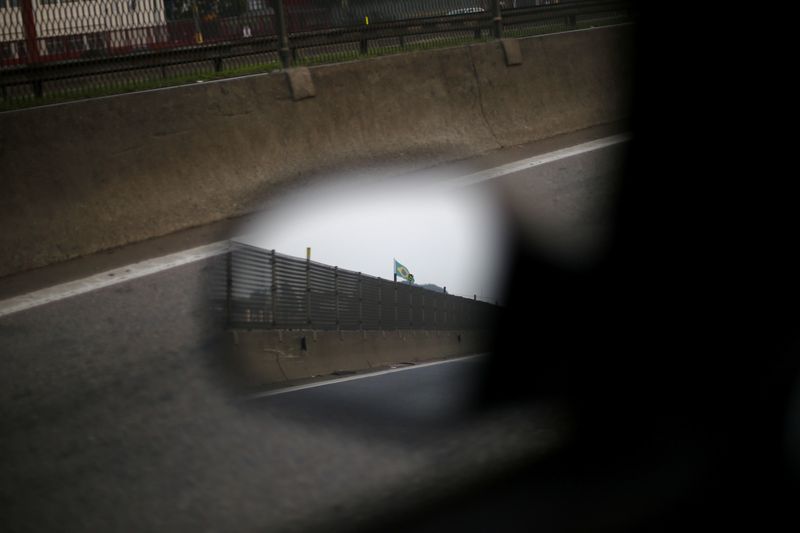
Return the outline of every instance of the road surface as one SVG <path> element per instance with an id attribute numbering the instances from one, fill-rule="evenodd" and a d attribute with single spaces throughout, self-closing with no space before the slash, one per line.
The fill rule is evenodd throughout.
<path id="1" fill-rule="evenodd" d="M 559 444 L 563 429 L 551 406 L 511 406 L 491 413 L 472 409 L 471 392 L 480 376 L 481 358 L 410 369 L 272 396 L 249 398 L 236 386 L 222 355 L 220 322 L 209 310 L 207 295 L 220 256 L 213 256 L 95 288 L 58 295 L 59 284 L 94 276 L 110 269 L 133 270 L 136 262 L 212 242 L 221 232 L 205 228 L 0 281 L 0 311 L 10 309 L 14 299 L 55 284 L 49 298 L 0 316 L 0 510 L 4 531 L 302 531 L 357 530 L 403 514 L 423 502 L 433 502 L 551 452 Z M 545 204 L 566 227 L 596 227 L 600 222 L 594 206 L 605 197 L 616 175 L 624 143 L 569 156 L 493 178 L 473 186 L 492 187 L 504 181 L 517 186 L 518 197 Z M 592 139 L 578 135 L 502 151 L 448 166 L 447 174 L 469 175 Z"/>

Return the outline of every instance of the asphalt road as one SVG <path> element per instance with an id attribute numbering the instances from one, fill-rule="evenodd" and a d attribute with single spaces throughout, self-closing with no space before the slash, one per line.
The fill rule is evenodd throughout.
<path id="1" fill-rule="evenodd" d="M 311 427 L 333 425 L 364 433 L 365 437 L 378 440 L 399 440 L 411 445 L 424 445 L 441 438 L 446 439 L 452 429 L 461 425 L 473 415 L 482 362 L 488 356 L 483 355 L 391 370 L 384 374 L 360 376 L 356 379 L 327 383 L 297 390 L 290 389 L 285 393 L 260 397 L 256 393 L 251 400 L 252 407 L 297 421 L 307 422 Z"/>
<path id="2" fill-rule="evenodd" d="M 218 259 L 208 259 L 0 317 L 0 510 L 3 531 L 307 531 L 364 528 L 465 489 L 551 451 L 561 439 L 561 424 L 550 406 L 512 406 L 492 412 L 473 409 L 470 392 L 481 373 L 480 358 L 431 366 L 253 400 L 244 400 L 225 364 L 221 324 L 210 310 L 208 296 Z M 558 228 L 596 228 L 602 218 L 594 207 L 607 196 L 621 150 L 617 147 L 585 154 L 511 175 L 482 186 L 495 187 L 502 181 L 516 183 L 520 198 L 535 198 Z M 526 154 L 523 147 L 452 166 L 473 171 L 511 161 Z M 46 271 L 31 274 L 51 280 Z M 18 286 L 31 287 L 18 277 Z"/>

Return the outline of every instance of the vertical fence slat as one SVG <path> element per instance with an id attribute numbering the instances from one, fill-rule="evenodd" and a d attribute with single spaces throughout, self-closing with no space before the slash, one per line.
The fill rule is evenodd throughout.
<path id="1" fill-rule="evenodd" d="M 338 267 L 333 267 L 334 281 L 334 292 L 335 318 L 336 330 L 340 329 L 340 311 L 339 292 L 339 288 Z"/>
<path id="2" fill-rule="evenodd" d="M 276 300 L 277 284 L 276 259 L 276 253 L 274 249 L 270 253 L 271 275 L 271 283 L 270 287 L 271 303 L 271 325 L 276 328 L 277 325 L 277 304 Z"/>
<path id="3" fill-rule="evenodd" d="M 233 286 L 232 263 L 232 256 L 233 252 L 229 251 L 226 255 L 226 306 L 227 326 L 231 327 L 232 319 L 231 321 L 232 313 L 232 290 Z"/>
<path id="4" fill-rule="evenodd" d="M 409 285 L 408 292 L 408 326 L 410 329 L 414 329 L 414 292 Z"/>
<path id="5" fill-rule="evenodd" d="M 359 329 L 363 329 L 364 324 L 363 311 L 363 293 L 362 276 L 360 272 L 358 274 L 358 291 L 359 313 Z"/>
<path id="6" fill-rule="evenodd" d="M 306 306 L 305 305 L 306 317 L 306 324 L 310 327 L 312 323 L 311 316 L 311 298 L 310 275 L 310 257 L 307 257 L 306 262 L 306 296 L 305 300 Z"/>

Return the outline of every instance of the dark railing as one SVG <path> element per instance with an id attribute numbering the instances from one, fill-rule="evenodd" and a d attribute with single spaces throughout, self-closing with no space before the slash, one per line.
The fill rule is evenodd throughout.
<path id="1" fill-rule="evenodd" d="M 499 308 L 489 303 L 358 273 L 234 242 L 225 259 L 215 300 L 218 310 L 223 312 L 229 327 L 241 329 L 387 330 L 406 329 L 447 330 L 484 329 L 489 327 Z"/>
<path id="2" fill-rule="evenodd" d="M 632 20 L 630 0 L 413 0 L 401 2 L 385 0 L 81 0 L 0 0 L 0 98 L 6 107 L 15 102 L 37 103 L 44 99 L 73 98 L 154 87 L 281 68 L 354 59 L 366 55 L 376 55 L 511 36 L 521 36 L 561 31 Z"/>

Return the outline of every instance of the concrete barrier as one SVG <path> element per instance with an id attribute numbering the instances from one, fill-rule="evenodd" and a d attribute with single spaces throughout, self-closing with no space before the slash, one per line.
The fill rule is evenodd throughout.
<path id="1" fill-rule="evenodd" d="M 420 167 L 625 118 L 629 72 L 625 48 L 633 36 L 631 27 L 617 26 L 520 40 L 521 64 L 507 66 L 500 42 L 404 54 L 310 69 L 315 94 L 296 101 L 282 72 L 11 112 L 0 113 L 0 228 L 0 276 L 6 275 L 253 211 L 273 193 L 312 174 L 360 165 L 402 163 Z"/>
<path id="2" fill-rule="evenodd" d="M 470 47 L 477 76 L 486 123 L 499 145 L 509 146 L 546 138 L 595 125 L 614 122 L 626 118 L 631 97 L 632 61 L 627 52 L 632 39 L 630 26 L 573 32 L 518 40 L 522 57 L 522 65 L 507 67 L 503 54 L 493 51 L 488 47 Z"/>
<path id="3" fill-rule="evenodd" d="M 366 370 L 387 368 L 395 364 L 416 363 L 485 352 L 489 350 L 489 335 L 483 331 L 436 331 L 414 330 L 378 331 L 377 330 L 349 331 L 278 330 L 256 331 L 234 330 L 227 333 L 232 337 L 230 359 L 237 373 L 247 386 L 256 387 L 336 374 L 344 374 Z"/>

